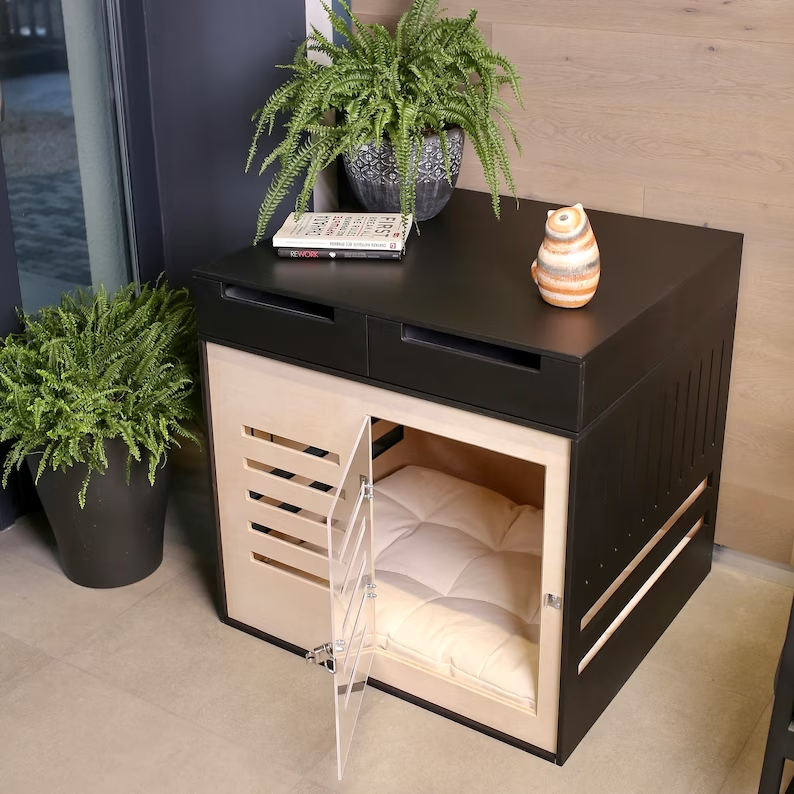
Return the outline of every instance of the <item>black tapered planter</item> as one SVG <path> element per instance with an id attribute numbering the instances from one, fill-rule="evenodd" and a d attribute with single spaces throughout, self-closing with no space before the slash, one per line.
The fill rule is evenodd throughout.
<path id="1" fill-rule="evenodd" d="M 37 491 L 47 517 L 55 535 L 64 571 L 69 579 L 82 586 L 97 588 L 112 588 L 131 584 L 145 578 L 155 571 L 162 562 L 164 526 L 167 502 L 169 466 L 158 470 L 154 486 L 149 484 L 147 463 L 132 463 L 129 486 L 126 481 L 127 446 L 120 440 L 106 441 L 106 452 L 109 465 L 104 475 L 94 472 L 91 477 L 84 510 L 79 507 L 78 495 L 87 467 L 78 463 L 63 472 L 46 469 L 37 483 Z M 35 477 L 41 453 L 27 456 L 27 464 Z"/>

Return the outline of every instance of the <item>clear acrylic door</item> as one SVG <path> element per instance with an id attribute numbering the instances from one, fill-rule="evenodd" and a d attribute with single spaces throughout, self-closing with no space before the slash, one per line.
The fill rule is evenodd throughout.
<path id="1" fill-rule="evenodd" d="M 375 593 L 372 525 L 372 496 L 371 423 L 368 417 L 362 426 L 327 520 L 332 624 L 333 671 L 335 698 L 338 775 L 340 779 L 346 762 L 372 661 L 374 646 Z"/>

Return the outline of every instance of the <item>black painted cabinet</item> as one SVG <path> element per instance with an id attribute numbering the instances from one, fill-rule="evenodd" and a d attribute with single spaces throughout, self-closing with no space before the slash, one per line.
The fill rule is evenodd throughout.
<path id="1" fill-rule="evenodd" d="M 602 278 L 595 299 L 582 309 L 562 310 L 543 303 L 528 269 L 540 244 L 548 205 L 522 200 L 519 210 L 505 200 L 502 221 L 494 220 L 485 194 L 457 191 L 444 213 L 411 235 L 403 261 L 301 262 L 280 259 L 264 244 L 195 270 L 194 289 L 204 356 L 208 416 L 213 416 L 214 483 L 220 482 L 215 397 L 221 393 L 208 364 L 207 350 L 235 349 L 251 356 L 234 362 L 240 372 L 264 358 L 275 362 L 276 383 L 291 372 L 315 390 L 329 383 L 329 402 L 348 392 L 364 406 L 395 404 L 395 416 L 421 412 L 421 401 L 447 407 L 462 425 L 471 416 L 487 417 L 523 438 L 565 438 L 568 452 L 563 591 L 545 605 L 561 609 L 556 737 L 552 751 L 405 688 L 398 694 L 562 764 L 710 570 L 725 423 L 742 245 L 739 234 L 593 211 L 588 213 L 601 250 Z M 230 613 L 227 602 L 223 616 L 229 623 L 295 650 L 312 650 Z M 224 553 L 224 496 L 216 486 L 221 560 Z M 229 572 L 221 561 L 221 584 L 230 593 Z"/>

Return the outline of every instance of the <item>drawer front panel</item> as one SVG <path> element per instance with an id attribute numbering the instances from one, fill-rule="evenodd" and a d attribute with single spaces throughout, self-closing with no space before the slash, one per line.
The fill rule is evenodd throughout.
<path id="1" fill-rule="evenodd" d="M 580 366 L 573 363 L 394 322 L 368 317 L 370 376 L 377 380 L 444 398 L 571 431 L 579 430 L 579 408 Z"/>
<path id="2" fill-rule="evenodd" d="M 266 353 L 271 353 L 355 374 L 365 375 L 367 367 L 366 352 L 366 320 L 364 315 L 319 304 L 214 281 L 196 278 L 192 289 L 197 311 L 199 331 L 205 338 L 242 345 Z"/>

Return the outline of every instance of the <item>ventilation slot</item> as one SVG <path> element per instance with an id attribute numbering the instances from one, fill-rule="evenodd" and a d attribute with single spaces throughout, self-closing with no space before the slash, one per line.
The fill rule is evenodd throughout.
<path id="1" fill-rule="evenodd" d="M 279 501 L 279 500 L 269 496 L 249 490 L 248 495 L 251 500 L 274 507 L 287 512 L 298 515 L 302 518 L 319 524 L 324 526 L 326 521 L 326 517 L 294 505 Z"/>
<path id="2" fill-rule="evenodd" d="M 582 630 L 588 625 L 608 601 L 633 572 L 668 533 L 689 508 L 706 489 L 708 480 L 703 480 L 679 507 L 663 526 L 642 549 L 582 618 L 580 626 Z"/>
<path id="3" fill-rule="evenodd" d="M 257 501 L 262 501 L 293 513 L 300 513 L 311 520 L 317 520 L 324 522 L 332 507 L 337 490 L 329 484 L 314 480 L 287 470 L 273 467 L 246 457 L 243 464 L 244 472 L 241 484 L 247 489 L 249 497 Z M 342 492 L 340 498 L 343 503 L 346 495 Z"/>
<path id="4" fill-rule="evenodd" d="M 252 551 L 251 556 L 252 561 L 273 568 L 297 578 L 327 587 L 329 586 L 329 580 L 306 572 Z"/>
<path id="5" fill-rule="evenodd" d="M 326 555 L 327 551 L 325 547 L 312 544 L 287 534 L 259 524 L 252 522 L 250 524 L 252 530 L 267 535 L 271 538 L 293 545 L 320 555 Z"/>
<path id="6" fill-rule="evenodd" d="M 581 561 L 576 567 L 576 589 L 580 589 L 586 602 L 576 618 L 577 623 L 623 573 L 627 573 L 652 549 L 654 555 L 641 563 L 649 568 L 674 545 L 671 534 L 663 544 L 656 532 L 688 497 L 697 484 L 713 475 L 720 460 L 717 455 L 726 415 L 733 316 L 729 306 L 722 313 L 721 327 L 684 345 L 665 363 L 663 383 L 655 378 L 644 379 L 630 395 L 623 418 L 605 418 L 579 446 L 580 466 L 590 473 L 576 494 L 575 514 L 587 516 L 590 531 L 582 538 Z M 591 625 L 587 630 L 595 635 L 602 630 Z M 598 619 L 607 623 L 614 615 L 607 619 L 602 611 Z M 591 613 L 584 618 L 584 626 L 593 618 Z"/>
<path id="7" fill-rule="evenodd" d="M 325 548 L 289 534 L 251 521 L 249 525 L 250 537 L 250 547 L 253 552 L 264 559 L 275 561 L 282 565 L 302 572 L 308 576 L 312 576 L 324 580 L 328 579 L 328 556 Z"/>
<path id="8" fill-rule="evenodd" d="M 244 435 L 252 437 L 268 443 L 305 454 L 314 457 L 321 458 L 327 461 L 339 465 L 339 455 L 311 445 L 289 439 L 248 426 L 243 425 L 243 431 Z"/>
<path id="9" fill-rule="evenodd" d="M 332 485 L 320 482 L 288 471 L 264 464 L 256 460 L 245 458 L 245 464 L 246 468 L 259 472 L 266 475 L 291 480 L 293 484 L 300 485 L 334 495 L 337 489 Z"/>
<path id="10" fill-rule="evenodd" d="M 600 651 L 667 569 L 683 551 L 688 544 L 705 523 L 702 517 L 689 532 L 676 546 L 662 563 L 647 580 L 599 638 L 578 665 L 578 673 L 581 674 L 592 660 Z"/>

